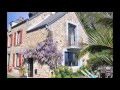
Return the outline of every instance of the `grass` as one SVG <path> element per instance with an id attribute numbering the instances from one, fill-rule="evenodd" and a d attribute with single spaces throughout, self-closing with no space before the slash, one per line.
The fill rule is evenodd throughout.
<path id="1" fill-rule="evenodd" d="M 15 77 L 7 74 L 7 78 L 15 78 Z"/>

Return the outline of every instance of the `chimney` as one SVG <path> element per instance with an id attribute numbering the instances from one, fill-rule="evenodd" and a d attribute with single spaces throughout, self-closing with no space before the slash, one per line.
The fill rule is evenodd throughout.
<path id="1" fill-rule="evenodd" d="M 37 14 L 38 13 L 40 12 L 29 12 L 28 16 L 29 14 L 29 18 Z"/>
<path id="2" fill-rule="evenodd" d="M 19 19 L 20 21 L 24 21 L 24 18 L 20 16 Z"/>
<path id="3" fill-rule="evenodd" d="M 18 23 L 22 22 L 23 20 L 24 22 L 24 18 L 20 16 L 16 21 Z"/>

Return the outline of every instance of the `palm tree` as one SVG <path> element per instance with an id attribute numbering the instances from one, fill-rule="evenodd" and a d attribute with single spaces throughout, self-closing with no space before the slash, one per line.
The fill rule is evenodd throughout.
<path id="1" fill-rule="evenodd" d="M 96 22 L 98 23 L 102 23 L 100 24 L 107 26 L 105 27 L 109 27 L 112 28 L 113 26 L 113 13 L 111 12 L 104 12 L 102 16 L 103 17 L 100 17 L 98 21 Z"/>
<path id="2" fill-rule="evenodd" d="M 113 14 L 111 12 L 107 12 L 99 13 L 90 12 L 88 13 L 79 13 L 80 15 L 80 19 L 84 26 L 86 32 L 88 36 L 89 44 L 82 49 L 82 50 L 78 52 L 78 58 L 80 58 L 86 54 L 87 53 L 91 54 L 93 55 L 95 60 L 100 60 L 104 61 L 110 65 L 114 64 L 113 63 L 113 31 L 112 29 L 113 25 L 112 21 L 113 23 Z M 91 16 L 91 20 L 90 18 Z"/>

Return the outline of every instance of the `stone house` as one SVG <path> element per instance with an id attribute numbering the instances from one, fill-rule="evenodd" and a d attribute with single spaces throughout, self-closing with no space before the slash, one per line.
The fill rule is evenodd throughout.
<path id="1" fill-rule="evenodd" d="M 11 22 L 10 26 L 11 26 L 10 32 L 9 30 L 7 34 L 8 39 L 7 57 L 7 66 L 11 66 L 13 71 L 17 72 L 18 71 L 17 68 L 18 68 L 22 65 L 25 60 L 25 59 L 20 53 L 19 55 L 19 50 L 29 49 L 30 48 L 34 48 L 38 42 L 41 42 L 45 40 L 48 34 L 48 29 L 52 32 L 53 36 L 53 41 L 57 46 L 58 51 L 61 52 L 62 56 L 62 65 L 68 66 L 72 68 L 73 70 L 77 70 L 78 68 L 84 64 L 86 64 L 86 61 L 88 57 L 88 55 L 86 55 L 82 58 L 79 61 L 75 56 L 75 50 L 79 50 L 82 48 L 82 44 L 84 43 L 88 43 L 88 39 L 81 22 L 80 22 L 78 14 L 75 12 L 30 12 L 29 15 L 29 19 L 18 22 Z M 33 59 L 35 58 L 27 58 L 27 63 L 23 64 L 26 68 L 27 74 L 26 72 L 27 77 L 43 78 L 47 77 L 45 78 L 51 77 L 51 71 L 48 65 L 42 65 L 36 60 Z"/>

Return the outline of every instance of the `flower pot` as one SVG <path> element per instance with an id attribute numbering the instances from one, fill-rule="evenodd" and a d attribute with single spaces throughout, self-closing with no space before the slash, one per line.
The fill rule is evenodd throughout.
<path id="1" fill-rule="evenodd" d="M 24 75 L 23 74 L 20 70 L 19 72 L 19 75 L 20 77 Z"/>
<path id="2" fill-rule="evenodd" d="M 8 72 L 11 72 L 12 71 L 12 67 L 10 66 L 8 66 Z"/>

